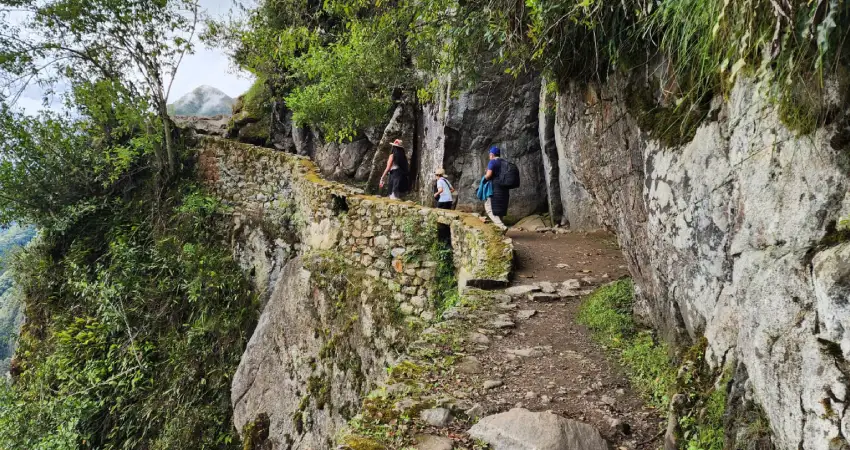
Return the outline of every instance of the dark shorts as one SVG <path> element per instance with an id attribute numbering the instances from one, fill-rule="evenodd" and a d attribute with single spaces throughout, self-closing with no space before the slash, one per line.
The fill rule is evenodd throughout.
<path id="1" fill-rule="evenodd" d="M 390 194 L 394 194 L 396 197 L 400 197 L 407 190 L 406 181 L 406 175 L 400 170 L 396 169 L 389 172 L 388 181 L 388 190 Z"/>
<path id="2" fill-rule="evenodd" d="M 452 201 L 448 201 L 446 202 L 437 202 L 437 208 L 442 209 L 452 209 L 453 202 Z"/>

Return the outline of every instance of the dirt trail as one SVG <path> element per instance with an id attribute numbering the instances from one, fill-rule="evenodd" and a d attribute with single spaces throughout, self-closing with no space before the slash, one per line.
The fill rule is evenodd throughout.
<path id="1" fill-rule="evenodd" d="M 501 379 L 505 385 L 486 392 L 485 398 L 479 400 L 489 413 L 500 412 L 519 405 L 534 411 L 550 410 L 569 418 L 593 424 L 616 448 L 639 449 L 657 449 L 660 443 L 656 438 L 661 428 L 662 419 L 657 412 L 647 407 L 636 392 L 631 389 L 622 369 L 613 357 L 591 339 L 590 332 L 576 321 L 580 299 L 575 297 L 548 302 L 533 301 L 522 295 L 514 300 L 516 307 L 507 311 L 514 319 L 517 326 L 493 333 L 491 345 L 476 355 L 483 366 L 486 378 Z M 517 258 L 516 276 L 513 285 L 526 285 L 546 281 L 559 283 L 571 279 L 581 280 L 582 289 L 588 290 L 628 274 L 614 236 L 603 233 L 573 233 L 559 234 L 510 231 L 507 235 L 513 239 Z M 532 317 L 522 319 L 534 310 Z"/>

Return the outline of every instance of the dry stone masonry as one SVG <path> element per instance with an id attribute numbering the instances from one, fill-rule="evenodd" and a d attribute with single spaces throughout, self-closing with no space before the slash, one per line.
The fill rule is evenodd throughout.
<path id="1" fill-rule="evenodd" d="M 265 306 L 233 381 L 231 396 L 236 427 L 243 432 L 257 426 L 267 427 L 272 448 L 333 448 L 332 438 L 360 408 L 362 397 L 387 375 L 386 369 L 401 356 L 406 345 L 433 319 L 446 292 L 437 281 L 441 268 L 456 273 L 459 285 L 487 287 L 505 285 L 511 268 L 512 243 L 474 216 L 364 195 L 360 190 L 322 179 L 309 158 L 214 138 L 200 138 L 197 165 L 199 179 L 232 210 L 232 246 L 237 259 L 253 278 Z M 438 243 L 452 247 L 448 259 L 433 250 Z"/>

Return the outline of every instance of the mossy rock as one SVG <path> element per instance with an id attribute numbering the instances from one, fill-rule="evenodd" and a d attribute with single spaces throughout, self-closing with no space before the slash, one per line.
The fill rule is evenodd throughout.
<path id="1" fill-rule="evenodd" d="M 255 145 L 263 146 L 267 145 L 270 137 L 270 119 L 267 117 L 257 122 L 249 123 L 241 127 L 238 131 L 237 137 L 239 141 Z"/>
<path id="2" fill-rule="evenodd" d="M 343 442 L 346 449 L 353 450 L 385 450 L 387 447 L 370 438 L 356 435 L 346 436 Z"/>

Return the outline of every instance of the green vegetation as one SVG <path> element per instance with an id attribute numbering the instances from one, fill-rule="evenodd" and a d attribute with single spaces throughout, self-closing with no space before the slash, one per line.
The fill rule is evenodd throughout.
<path id="1" fill-rule="evenodd" d="M 9 369 L 10 360 L 16 346 L 18 329 L 23 320 L 23 312 L 17 292 L 13 289 L 14 285 L 11 275 L 6 270 L 7 261 L 14 250 L 27 244 L 35 235 L 35 229 L 13 225 L 4 229 L 0 227 L 0 375 L 7 373 Z"/>
<path id="2" fill-rule="evenodd" d="M 187 144 L 173 128 L 166 110 L 167 80 L 188 49 L 197 18 L 197 3 L 189 0 L 148 1 L 62 0 L 47 2 L 0 0 L 0 78 L 5 82 L 0 101 L 0 225 L 25 222 L 39 229 L 39 240 L 15 257 L 10 271 L 23 300 L 26 317 L 11 370 L 12 383 L 0 385 L 0 449 L 75 449 L 183 448 L 190 441 L 195 448 L 238 448 L 232 425 L 229 394 L 230 380 L 258 315 L 255 297 L 224 242 L 226 208 L 189 182 Z M 5 95 L 25 90 L 30 82 L 48 89 L 59 85 L 66 109 L 31 116 L 14 111 L 15 95 Z"/>
<path id="3" fill-rule="evenodd" d="M 157 211 L 163 214 L 156 222 L 144 212 L 151 211 L 152 201 L 143 190 L 126 203 L 114 200 L 112 209 L 80 218 L 73 231 L 59 234 L 46 229 L 44 241 L 28 248 L 15 263 L 14 274 L 25 298 L 27 317 L 16 356 L 15 383 L 3 389 L 0 405 L 0 448 L 175 448 L 190 440 L 200 448 L 233 448 L 237 439 L 230 423 L 229 384 L 257 315 L 257 304 L 243 275 L 222 244 L 214 223 L 219 212 L 218 203 L 187 185 L 174 189 Z"/>
<path id="4" fill-rule="evenodd" d="M 678 417 L 685 449 L 691 450 L 722 450 L 724 446 L 728 390 L 732 375 L 728 370 L 720 374 L 709 368 L 704 359 L 707 341 L 702 339 L 693 346 L 676 354 L 666 344 L 657 341 L 651 332 L 639 329 L 632 317 L 634 291 L 631 280 L 620 280 L 598 289 L 585 300 L 580 310 L 579 321 L 589 327 L 597 340 L 617 354 L 625 367 L 634 386 L 657 409 L 666 411 L 675 394 L 684 394 L 685 403 Z M 767 427 L 760 425 L 761 433 Z"/>
<path id="5" fill-rule="evenodd" d="M 843 0 L 781 3 L 768 0 L 663 0 L 659 2 L 594 0 L 467 1 L 443 0 L 386 2 L 357 0 L 265 0 L 243 21 L 212 25 L 207 38 L 229 46 L 239 65 L 270 81 L 276 96 L 285 99 L 299 123 L 317 126 L 333 139 L 352 139 L 360 130 L 386 121 L 395 102 L 433 99 L 442 82 L 451 77 L 450 87 L 457 92 L 484 76 L 505 72 L 515 75 L 541 71 L 549 80 L 603 81 L 611 73 L 658 65 L 650 84 L 661 86 L 660 98 L 648 97 L 634 111 L 646 128 L 671 145 L 689 139 L 700 122 L 707 117 L 711 96 L 725 94 L 742 73 L 764 81 L 767 96 L 779 102 L 782 119 L 801 134 L 811 132 L 815 124 L 829 120 L 835 112 L 823 107 L 827 78 L 837 80 L 839 90 L 846 90 L 848 55 L 841 52 L 842 31 L 850 24 L 850 10 Z"/>
<path id="6" fill-rule="evenodd" d="M 405 358 L 387 369 L 388 374 L 387 385 L 394 389 L 379 388 L 369 393 L 363 400 L 361 411 L 348 422 L 348 429 L 338 440 L 351 450 L 368 449 L 402 449 L 413 448 L 413 438 L 417 433 L 425 431 L 427 427 L 418 417 L 422 410 L 435 407 L 441 394 L 450 395 L 458 389 L 452 367 L 460 356 L 469 354 L 465 337 L 479 325 L 471 321 L 437 323 L 419 336 L 419 340 L 407 349 Z M 468 290 L 458 301 L 458 305 L 473 310 L 492 306 L 491 292 Z M 455 416 L 455 426 L 472 425 L 473 419 L 461 414 Z M 475 443 L 466 448 L 483 449 L 488 447 L 482 444 Z"/>

